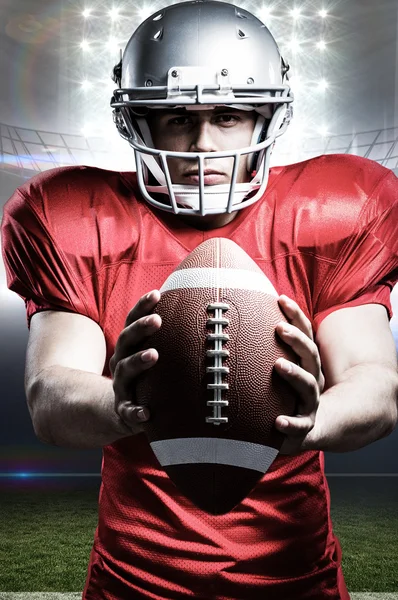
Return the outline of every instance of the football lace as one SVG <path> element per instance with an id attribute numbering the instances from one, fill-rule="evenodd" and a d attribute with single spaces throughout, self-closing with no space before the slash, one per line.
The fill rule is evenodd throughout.
<path id="1" fill-rule="evenodd" d="M 212 423 L 217 426 L 223 423 L 228 423 L 228 417 L 222 415 L 222 408 L 228 406 L 229 402 L 222 398 L 222 392 L 229 389 L 229 385 L 223 379 L 223 375 L 228 375 L 230 369 L 223 365 L 223 359 L 229 356 L 229 351 L 223 348 L 223 342 L 229 341 L 229 335 L 224 332 L 224 328 L 229 325 L 229 319 L 227 319 L 223 313 L 229 309 L 229 305 L 225 303 L 217 302 L 208 305 L 207 310 L 215 315 L 207 320 L 207 327 L 214 327 L 214 333 L 207 334 L 207 340 L 214 344 L 213 348 L 206 351 L 207 356 L 214 359 L 213 366 L 206 367 L 206 372 L 214 374 L 213 382 L 207 385 L 207 389 L 213 390 L 213 399 L 206 402 L 208 406 L 213 408 L 213 415 L 206 417 L 206 423 Z"/>

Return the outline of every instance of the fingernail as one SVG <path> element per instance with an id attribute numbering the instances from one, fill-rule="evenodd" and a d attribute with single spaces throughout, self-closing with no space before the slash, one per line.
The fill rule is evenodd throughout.
<path id="1" fill-rule="evenodd" d="M 284 359 L 283 359 L 281 363 L 281 367 L 284 371 L 288 373 L 292 373 L 293 367 L 293 365 L 288 361 Z"/>
<path id="2" fill-rule="evenodd" d="M 142 421 L 146 421 L 148 418 L 147 410 L 146 412 L 145 409 L 139 409 L 136 414 L 138 420 Z"/>
<path id="3" fill-rule="evenodd" d="M 141 360 L 144 362 L 150 362 L 153 358 L 152 352 L 150 349 L 145 351 L 141 354 Z"/>
<path id="4" fill-rule="evenodd" d="M 286 419 L 282 419 L 280 422 L 280 427 L 284 428 L 288 427 L 289 423 Z"/>
<path id="5" fill-rule="evenodd" d="M 291 333 L 291 328 L 288 323 L 282 322 L 280 325 L 282 332 L 287 335 Z"/>

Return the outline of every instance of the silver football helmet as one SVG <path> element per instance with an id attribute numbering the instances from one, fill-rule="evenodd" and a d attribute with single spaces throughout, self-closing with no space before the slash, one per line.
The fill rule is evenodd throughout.
<path id="1" fill-rule="evenodd" d="M 171 5 L 153 14 L 138 27 L 128 42 L 120 62 L 114 69 L 114 80 L 118 85 L 111 100 L 115 124 L 121 136 L 129 142 L 135 152 L 138 183 L 145 199 L 159 209 L 182 214 L 218 214 L 238 210 L 250 205 L 261 197 L 267 186 L 270 156 L 275 139 L 285 131 L 291 117 L 293 96 L 287 81 L 288 66 L 281 56 L 275 40 L 264 24 L 250 12 L 228 3 L 209 0 L 196 0 Z M 180 108 L 201 110 L 223 104 L 242 110 L 256 111 L 257 119 L 250 146 L 227 151 L 213 152 L 175 152 L 155 148 L 146 117 L 151 109 Z M 171 158 L 196 160 L 199 174 L 198 185 L 173 184 L 167 161 Z M 229 156 L 234 160 L 230 184 L 204 185 L 204 164 L 208 165 L 210 160 Z M 249 183 L 237 183 L 238 163 L 245 154 Z M 166 204 L 161 200 L 168 197 Z"/>

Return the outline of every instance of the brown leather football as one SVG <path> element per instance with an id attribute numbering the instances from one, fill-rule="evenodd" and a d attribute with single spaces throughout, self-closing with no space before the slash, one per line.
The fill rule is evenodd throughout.
<path id="1" fill-rule="evenodd" d="M 162 325 L 143 347 L 155 347 L 160 354 L 157 363 L 137 379 L 137 404 L 149 407 L 151 416 L 144 426 L 148 440 L 160 464 L 181 492 L 200 508 L 211 514 L 224 514 L 232 509 L 247 496 L 275 459 L 284 437 L 274 426 L 276 417 L 281 414 L 295 414 L 296 397 L 294 391 L 273 369 L 275 361 L 282 356 L 294 361 L 294 353 L 276 336 L 275 325 L 285 319 L 277 303 L 278 295 L 270 281 L 243 249 L 229 239 L 213 238 L 202 243 L 183 260 L 161 287 L 161 298 L 154 311 L 162 316 Z"/>

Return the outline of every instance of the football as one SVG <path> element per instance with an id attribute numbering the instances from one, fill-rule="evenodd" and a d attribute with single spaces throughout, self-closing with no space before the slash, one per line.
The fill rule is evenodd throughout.
<path id="1" fill-rule="evenodd" d="M 155 347 L 159 354 L 157 363 L 137 378 L 136 403 L 149 408 L 151 417 L 143 426 L 149 443 L 160 464 L 180 491 L 198 507 L 211 514 L 223 514 L 231 510 L 247 496 L 275 459 L 285 436 L 275 429 L 275 419 L 279 414 L 294 415 L 297 398 L 293 390 L 273 369 L 275 361 L 282 356 L 295 361 L 293 351 L 276 336 L 275 327 L 278 322 L 286 320 L 278 306 L 278 295 L 271 282 L 243 249 L 229 239 L 213 238 L 202 243 L 191 252 L 168 277 L 160 289 L 161 297 L 155 310 L 162 318 L 161 328 L 148 339 L 145 348 Z"/>

